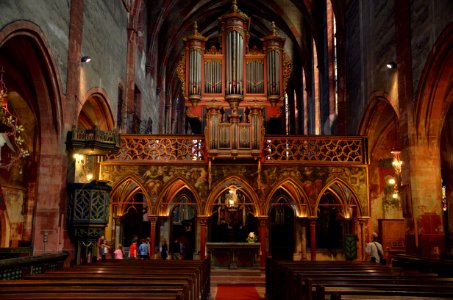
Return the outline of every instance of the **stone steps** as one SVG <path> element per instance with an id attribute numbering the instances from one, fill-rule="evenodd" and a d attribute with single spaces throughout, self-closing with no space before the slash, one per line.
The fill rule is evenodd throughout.
<path id="1" fill-rule="evenodd" d="M 265 272 L 257 269 L 248 270 L 250 269 L 244 270 L 239 270 L 217 269 L 211 269 L 211 286 L 216 286 L 219 284 L 245 285 L 252 285 L 262 287 L 264 287 L 265 283 Z"/>

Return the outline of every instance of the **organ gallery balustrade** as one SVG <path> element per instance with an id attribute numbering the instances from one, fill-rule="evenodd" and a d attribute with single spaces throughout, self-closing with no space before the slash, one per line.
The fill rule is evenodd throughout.
<path id="1" fill-rule="evenodd" d="M 259 157 L 266 163 L 279 163 L 292 162 L 302 163 L 351 164 L 364 164 L 368 163 L 367 154 L 366 138 L 359 136 L 325 137 L 290 136 L 264 136 L 264 143 L 257 148 L 259 152 Z M 117 161 L 141 161 L 199 163 L 208 160 L 210 154 L 205 151 L 206 147 L 206 141 L 204 136 L 174 136 L 152 135 L 121 135 L 122 142 L 120 150 L 116 153 L 109 154 L 106 160 Z"/>

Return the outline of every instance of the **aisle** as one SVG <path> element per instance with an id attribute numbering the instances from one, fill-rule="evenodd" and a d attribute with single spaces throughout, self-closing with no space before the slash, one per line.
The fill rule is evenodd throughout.
<path id="1" fill-rule="evenodd" d="M 245 285 L 225 285 L 221 284 L 223 285 L 218 285 L 215 300 L 258 300 L 262 299 L 258 294 L 257 290 L 255 286 Z"/>
<path id="2" fill-rule="evenodd" d="M 256 270 L 237 270 L 215 269 L 211 269 L 211 300 L 259 300 L 265 298 L 265 278 L 264 271 Z"/>

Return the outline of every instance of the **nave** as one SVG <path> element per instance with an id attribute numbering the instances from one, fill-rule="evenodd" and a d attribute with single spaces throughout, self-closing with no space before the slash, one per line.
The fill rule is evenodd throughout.
<path id="1" fill-rule="evenodd" d="M 407 255 L 396 255 L 392 258 L 392 264 L 385 265 L 367 262 L 313 261 L 290 261 L 274 260 L 269 257 L 266 262 L 266 269 L 229 269 L 213 268 L 210 264 L 210 258 L 201 261 L 167 260 L 110 260 L 64 268 L 62 263 L 68 254 L 50 255 L 34 258 L 24 258 L 8 259 L 0 262 L 0 290 L 2 299 L 126 299 L 137 298 L 155 300 L 222 300 L 299 299 L 304 300 L 379 299 L 398 300 L 407 299 L 430 300 L 435 299 L 444 300 L 453 298 L 453 262 L 444 260 L 429 260 Z"/>

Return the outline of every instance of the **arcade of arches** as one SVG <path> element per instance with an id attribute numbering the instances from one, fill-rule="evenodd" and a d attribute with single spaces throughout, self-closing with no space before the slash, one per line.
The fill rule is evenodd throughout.
<path id="1" fill-rule="evenodd" d="M 157 258 L 161 242 L 183 241 L 186 260 L 207 257 L 211 245 L 252 244 L 258 247 L 257 264 L 263 266 L 265 255 L 296 260 L 364 260 L 364 246 L 375 231 L 388 251 L 412 253 L 430 257 L 451 256 L 453 241 L 453 49 L 453 1 L 396 0 L 392 1 L 297 0 L 185 0 L 49 1 L 0 0 L 0 91 L 0 258 L 25 250 L 35 255 L 51 252 L 69 251 L 71 263 L 78 263 L 93 256 L 94 245 L 102 234 L 115 248 L 119 243 L 128 246 L 133 237 L 150 238 L 152 256 Z M 246 240 L 252 231 L 258 239 L 250 243 Z M 80 60 L 90 55 L 91 63 Z"/>

